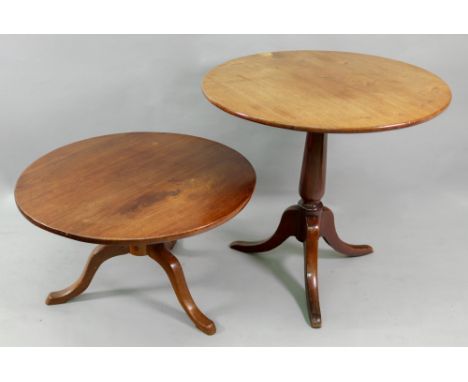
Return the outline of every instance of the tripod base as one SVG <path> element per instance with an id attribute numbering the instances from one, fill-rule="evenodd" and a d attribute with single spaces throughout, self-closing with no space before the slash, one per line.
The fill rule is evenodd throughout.
<path id="1" fill-rule="evenodd" d="M 284 242 L 288 237 L 293 236 L 299 241 L 303 243 L 304 251 L 304 264 L 305 286 L 310 325 L 314 328 L 321 328 L 321 317 L 318 288 L 318 241 L 321 236 L 335 251 L 351 257 L 365 255 L 374 252 L 370 245 L 352 245 L 341 240 L 336 231 L 333 212 L 328 208 L 319 203 L 312 206 L 304 205 L 300 203 L 287 208 L 284 212 L 276 232 L 267 240 L 255 242 L 236 241 L 231 244 L 231 248 L 246 253 L 253 253 L 270 251 Z"/>
<path id="2" fill-rule="evenodd" d="M 100 245 L 92 252 L 84 269 L 81 275 L 77 281 L 68 287 L 62 290 L 50 293 L 46 300 L 46 305 L 52 305 L 64 303 L 84 292 L 90 284 L 94 276 L 100 265 L 110 258 L 129 253 L 138 256 L 142 256 L 147 255 L 158 263 L 164 270 L 168 276 L 177 297 L 181 305 L 189 317 L 198 329 L 206 334 L 211 335 L 217 331 L 214 323 L 202 313 L 195 303 L 191 295 L 185 280 L 181 265 L 177 259 L 170 251 L 174 246 L 175 242 L 164 243 L 140 246 L 136 245 L 127 246 L 107 245 Z"/>

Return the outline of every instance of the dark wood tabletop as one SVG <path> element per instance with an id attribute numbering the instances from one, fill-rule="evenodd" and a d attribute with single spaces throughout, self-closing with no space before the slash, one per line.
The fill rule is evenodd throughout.
<path id="1" fill-rule="evenodd" d="M 37 160 L 24 171 L 17 182 L 15 196 L 17 205 L 26 218 L 43 229 L 81 241 L 104 244 L 147 244 L 175 240 L 210 229 L 228 220 L 240 211 L 250 199 L 255 185 L 255 171 L 248 161 L 238 152 L 224 145 L 202 138 L 180 134 L 149 132 L 137 132 L 102 136 L 81 141 L 56 149 Z"/>

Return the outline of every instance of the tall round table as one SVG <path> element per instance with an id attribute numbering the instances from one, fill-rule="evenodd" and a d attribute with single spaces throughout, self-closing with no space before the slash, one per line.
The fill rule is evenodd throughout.
<path id="1" fill-rule="evenodd" d="M 334 250 L 348 256 L 359 256 L 371 253 L 373 249 L 368 245 L 354 245 L 343 242 L 336 233 L 333 212 L 321 203 L 325 187 L 327 134 L 332 133 L 357 133 L 385 131 L 407 127 L 424 122 L 438 115 L 448 106 L 451 100 L 451 92 L 447 84 L 435 75 L 421 68 L 402 62 L 380 57 L 356 53 L 321 51 L 286 51 L 258 54 L 232 60 L 212 69 L 203 80 L 203 92 L 209 101 L 224 111 L 242 118 L 270 126 L 307 132 L 299 187 L 300 201 L 285 210 L 275 233 L 267 240 L 256 242 L 233 242 L 230 247 L 243 252 L 252 253 L 269 251 L 278 246 L 291 236 L 303 243 L 304 251 L 305 286 L 310 323 L 313 328 L 321 327 L 321 316 L 318 291 L 317 264 L 318 241 L 321 236 Z"/>

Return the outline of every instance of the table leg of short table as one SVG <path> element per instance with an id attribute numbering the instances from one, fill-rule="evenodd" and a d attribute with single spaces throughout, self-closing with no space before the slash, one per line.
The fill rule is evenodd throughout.
<path id="1" fill-rule="evenodd" d="M 336 231 L 333 214 L 331 210 L 323 205 L 321 201 L 325 190 L 327 134 L 318 133 L 307 133 L 303 159 L 299 189 L 301 199 L 297 204 L 286 209 L 282 216 L 280 223 L 275 233 L 268 240 L 256 242 L 247 242 L 239 241 L 231 243 L 231 248 L 248 253 L 263 252 L 271 250 L 283 243 L 288 237 L 293 236 L 303 244 L 304 250 L 304 267 L 306 296 L 310 322 L 312 327 L 317 328 L 321 327 L 321 318 L 318 289 L 318 241 L 321 236 L 334 250 L 348 256 L 359 256 L 371 253 L 374 249 L 367 245 L 353 245 L 343 242 L 339 237 Z"/>
<path id="2" fill-rule="evenodd" d="M 59 291 L 51 292 L 46 299 L 46 304 L 51 305 L 62 304 L 83 293 L 87 289 L 99 267 L 106 261 L 114 257 L 121 255 L 128 254 L 129 250 L 128 246 L 112 245 L 98 245 L 91 253 L 80 277 L 72 284 L 68 287 Z"/>
<path id="3" fill-rule="evenodd" d="M 147 245 L 132 245 L 128 246 L 116 245 L 98 245 L 89 257 L 88 261 L 80 277 L 70 286 L 62 290 L 50 293 L 47 298 L 46 303 L 48 305 L 62 304 L 79 295 L 87 289 L 99 267 L 107 260 L 113 257 L 130 253 L 136 256 L 148 256 L 157 262 L 166 272 L 177 297 L 181 305 L 197 328 L 209 335 L 215 334 L 216 330 L 215 324 L 201 312 L 195 303 L 190 293 L 180 264 L 175 256 L 170 251 L 174 246 L 176 241 Z"/>
<path id="4" fill-rule="evenodd" d="M 165 271 L 170 281 L 179 302 L 189 317 L 198 329 L 209 335 L 215 334 L 216 328 L 214 322 L 204 315 L 195 303 L 188 288 L 182 268 L 178 260 L 177 259 L 164 244 L 148 245 L 147 252 L 148 256 L 157 262 Z"/>

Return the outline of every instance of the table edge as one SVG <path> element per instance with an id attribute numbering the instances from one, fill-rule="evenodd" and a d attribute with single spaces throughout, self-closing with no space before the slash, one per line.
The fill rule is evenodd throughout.
<path id="1" fill-rule="evenodd" d="M 217 227 L 230 220 L 243 210 L 250 200 L 255 192 L 257 179 L 255 169 L 249 160 L 241 153 L 235 149 L 222 143 L 206 138 L 188 134 L 167 132 L 149 131 L 134 131 L 130 132 L 123 132 L 100 135 L 75 141 L 58 147 L 42 155 L 27 166 L 20 174 L 15 184 L 14 193 L 14 198 L 17 208 L 20 212 L 29 222 L 42 229 L 49 232 L 78 241 L 97 244 L 119 245 L 142 244 L 153 244 L 176 240 L 196 235 Z M 112 135 L 123 135 L 129 133 L 146 133 L 163 134 L 184 135 L 206 140 L 225 147 L 235 152 L 244 159 L 250 168 L 253 176 L 252 181 L 251 188 L 246 199 L 242 201 L 239 205 L 228 214 L 203 226 L 175 235 L 163 236 L 154 238 L 101 238 L 70 233 L 65 232 L 50 226 L 34 218 L 26 213 L 17 201 L 17 185 L 22 176 L 32 165 L 43 157 L 57 150 L 69 145 L 96 138 L 104 137 Z"/>
<path id="2" fill-rule="evenodd" d="M 280 123 L 250 116 L 244 114 L 240 112 L 233 111 L 210 98 L 205 89 L 205 83 L 209 74 L 217 68 L 230 62 L 267 53 L 276 53 L 274 52 L 261 52 L 249 55 L 239 57 L 228 60 L 210 69 L 203 77 L 201 88 L 204 97 L 213 105 L 225 112 L 234 116 L 253 122 L 268 126 L 291 130 L 317 133 L 344 134 L 369 133 L 396 130 L 417 125 L 428 121 L 439 115 L 447 109 L 451 103 L 453 97 L 450 86 L 438 75 L 422 67 L 403 61 L 371 54 L 355 52 L 326 50 L 285 50 L 276 52 L 319 52 L 342 53 L 369 56 L 393 61 L 422 70 L 437 78 L 441 83 L 445 85 L 448 92 L 448 98 L 446 103 L 440 108 L 420 119 L 407 121 L 390 125 L 384 125 L 360 127 L 349 128 L 345 127 L 337 127 L 332 129 L 323 127 L 298 126 Z"/>

